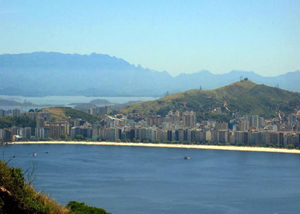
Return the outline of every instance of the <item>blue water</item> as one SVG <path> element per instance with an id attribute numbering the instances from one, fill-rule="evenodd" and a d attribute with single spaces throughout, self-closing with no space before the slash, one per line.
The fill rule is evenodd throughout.
<path id="1" fill-rule="evenodd" d="M 4 156 L 6 160 L 15 155 L 14 159 L 9 164 L 26 169 L 36 165 L 35 175 L 36 179 L 33 184 L 37 189 L 48 193 L 59 202 L 65 204 L 70 200 L 83 201 L 89 205 L 101 207 L 114 214 L 145 213 L 163 213 L 167 214 L 182 213 L 240 214 L 245 213 L 251 213 L 262 214 L 279 212 L 280 214 L 289 213 L 300 213 L 300 155 L 294 154 L 285 154 L 250 152 L 161 148 L 129 147 L 107 146 L 67 145 L 12 145 L 0 147 L 0 152 L 4 151 Z M 190 156 L 191 160 L 183 160 L 184 155 Z M 32 156 L 31 152 L 36 152 L 37 156 Z"/>

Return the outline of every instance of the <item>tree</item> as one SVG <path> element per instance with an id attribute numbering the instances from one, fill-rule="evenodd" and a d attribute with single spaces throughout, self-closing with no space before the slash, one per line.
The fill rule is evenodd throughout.
<path id="1" fill-rule="evenodd" d="M 81 141 L 85 139 L 83 135 L 75 135 L 74 139 Z"/>
<path id="2" fill-rule="evenodd" d="M 60 134 L 60 139 L 63 140 L 64 140 L 66 139 L 66 135 L 62 134 L 61 136 Z"/>
<path id="3" fill-rule="evenodd" d="M 154 140 L 153 143 L 160 143 L 162 142 L 158 139 L 156 140 Z"/>

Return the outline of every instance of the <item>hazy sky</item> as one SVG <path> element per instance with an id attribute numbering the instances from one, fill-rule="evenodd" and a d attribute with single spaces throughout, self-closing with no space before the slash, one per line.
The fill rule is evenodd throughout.
<path id="1" fill-rule="evenodd" d="M 165 70 L 174 75 L 181 73 L 191 73 L 205 69 L 215 73 L 227 73 L 234 69 L 239 70 L 252 71 L 265 76 L 273 76 L 300 69 L 300 0 L 260 0 L 213 1 L 198 0 L 172 1 L 156 0 L 146 1 L 110 0 L 106 1 L 96 0 L 92 1 L 66 0 L 0 0 L 0 53 L 25 53 L 37 51 L 50 51 L 68 53 L 90 54 L 93 52 L 107 54 L 121 58 L 133 64 L 160 71 Z"/>

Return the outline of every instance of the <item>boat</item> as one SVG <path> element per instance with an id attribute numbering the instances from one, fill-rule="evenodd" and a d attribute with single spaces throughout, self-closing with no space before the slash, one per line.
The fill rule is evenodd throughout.
<path id="1" fill-rule="evenodd" d="M 185 154 L 184 159 L 188 160 L 186 159 L 190 159 L 190 157 L 186 155 Z"/>
<path id="2" fill-rule="evenodd" d="M 34 151 L 32 154 L 32 156 L 36 156 L 37 155 Z"/>

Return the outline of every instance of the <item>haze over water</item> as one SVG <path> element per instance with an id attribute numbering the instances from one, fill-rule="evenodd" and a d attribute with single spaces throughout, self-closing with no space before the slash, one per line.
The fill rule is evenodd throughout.
<path id="1" fill-rule="evenodd" d="M 101 207 L 114 214 L 125 213 L 163 213 L 167 214 L 182 213 L 226 213 L 230 214 L 251 213 L 297 213 L 300 209 L 300 185 L 299 181 L 300 173 L 300 156 L 296 154 L 285 154 L 206 150 L 133 147 L 73 145 L 11 145 L 0 147 L 6 159 L 14 155 L 16 156 L 9 164 L 26 169 L 36 165 L 34 186 L 38 189 L 48 193 L 60 203 L 66 204 L 71 200 L 83 201 L 89 205 Z M 183 160 L 185 154 L 191 156 L 190 160 Z M 31 156 L 32 152 L 36 152 L 38 156 Z"/>

